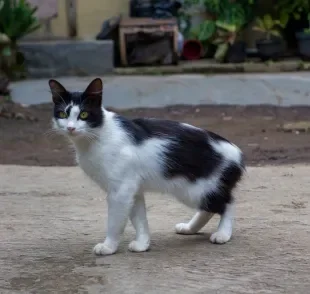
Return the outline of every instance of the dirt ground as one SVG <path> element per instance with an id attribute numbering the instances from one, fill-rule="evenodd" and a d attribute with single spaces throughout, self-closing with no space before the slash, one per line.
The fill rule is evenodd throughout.
<path id="1" fill-rule="evenodd" d="M 284 123 L 299 120 L 310 121 L 310 107 L 301 107 L 283 108 L 268 106 L 239 107 L 231 106 L 202 106 L 198 107 L 188 106 L 176 106 L 160 109 L 140 109 L 117 112 L 132 117 L 146 116 L 157 117 L 181 121 L 185 122 L 214 131 L 236 143 L 245 153 L 248 165 L 268 165 L 306 162 L 310 162 L 310 133 L 285 133 L 277 128 Z M 23 110 L 39 121 L 30 121 L 11 119 L 0 117 L 0 164 L 13 164 L 37 166 L 70 166 L 74 165 L 73 157 L 68 148 L 67 142 L 58 136 L 50 136 L 46 133 L 50 128 L 50 121 L 52 113 L 52 105 L 46 105 L 34 106 Z"/>
<path id="2" fill-rule="evenodd" d="M 251 107 L 213 106 L 188 107 L 184 106 L 161 109 L 144 109 L 118 112 L 131 117 L 146 116 L 167 118 L 182 121 L 214 131 L 226 137 L 241 147 L 247 159 L 248 172 L 237 193 L 237 215 L 233 239 L 226 245 L 214 245 L 209 242 L 210 233 L 216 230 L 218 217 L 213 218 L 201 234 L 193 236 L 182 236 L 174 233 L 174 224 L 189 220 L 194 213 L 166 195 L 153 194 L 147 195 L 147 207 L 152 239 L 151 252 L 137 254 L 128 252 L 126 247 L 134 237 L 134 230 L 128 225 L 119 253 L 113 256 L 98 258 L 92 254 L 93 246 L 104 239 L 106 219 L 105 194 L 88 181 L 74 163 L 72 154 L 63 138 L 49 135 L 52 105 L 41 105 L 20 110 L 32 117 L 31 121 L 0 117 L 0 293 L 120 293 L 157 293 L 237 293 L 282 293 L 303 294 L 309 292 L 310 282 L 310 232 L 309 225 L 310 165 L 310 133 L 287 133 L 279 130 L 279 126 L 287 122 L 310 121 L 310 107 L 279 108 L 267 106 Z"/>
<path id="3" fill-rule="evenodd" d="M 97 258 L 92 253 L 93 246 L 104 238 L 106 219 L 105 195 L 87 180 L 77 167 L 24 167 L 9 165 L 0 165 L 0 241 L 0 293 L 111 293 L 115 294 L 132 293 L 239 293 L 285 293 L 300 294 L 309 293 L 310 259 L 309 199 L 310 183 L 309 179 L 310 167 L 297 165 L 273 167 L 250 167 L 246 176 L 237 193 L 237 214 L 233 239 L 225 245 L 212 245 L 207 238 L 216 228 L 219 217 L 215 217 L 199 235 L 191 236 L 182 236 L 174 233 L 174 225 L 179 222 L 189 220 L 194 213 L 166 195 L 150 194 L 146 198 L 149 222 L 152 235 L 152 249 L 145 253 L 132 253 L 127 251 L 128 244 L 134 237 L 133 229 L 128 225 L 120 250 L 116 255 Z"/>

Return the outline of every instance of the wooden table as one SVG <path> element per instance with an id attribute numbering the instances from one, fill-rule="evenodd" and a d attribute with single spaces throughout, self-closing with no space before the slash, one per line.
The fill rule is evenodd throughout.
<path id="1" fill-rule="evenodd" d="M 122 65 L 127 66 L 128 64 L 127 56 L 127 52 L 126 35 L 131 34 L 135 34 L 140 32 L 147 33 L 166 32 L 172 34 L 173 50 L 177 57 L 178 41 L 178 27 L 176 18 L 163 19 L 141 18 L 122 18 L 120 22 L 119 30 L 120 56 Z"/>

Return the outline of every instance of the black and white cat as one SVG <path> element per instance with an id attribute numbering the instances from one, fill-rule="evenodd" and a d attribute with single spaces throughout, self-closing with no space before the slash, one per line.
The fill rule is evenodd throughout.
<path id="1" fill-rule="evenodd" d="M 107 193 L 108 211 L 107 234 L 105 241 L 94 246 L 94 253 L 98 255 L 105 255 L 114 254 L 117 250 L 128 219 L 130 219 L 136 231 L 136 239 L 129 244 L 129 251 L 140 252 L 148 250 L 150 246 L 150 236 L 145 206 L 144 193 L 151 191 L 161 192 L 174 195 L 178 200 L 197 211 L 191 220 L 187 223 L 178 223 L 175 228 L 177 234 L 195 234 L 211 219 L 214 214 L 220 214 L 221 218 L 217 231 L 210 236 L 211 242 L 221 244 L 230 240 L 232 234 L 234 206 L 232 192 L 244 172 L 243 155 L 239 148 L 225 139 L 213 133 L 184 123 L 150 118 L 128 119 L 102 108 L 102 80 L 98 78 L 92 81 L 84 92 L 68 92 L 57 80 L 50 80 L 49 84 L 52 94 L 54 105 L 53 127 L 71 140 L 75 148 L 77 161 L 82 170 Z"/>

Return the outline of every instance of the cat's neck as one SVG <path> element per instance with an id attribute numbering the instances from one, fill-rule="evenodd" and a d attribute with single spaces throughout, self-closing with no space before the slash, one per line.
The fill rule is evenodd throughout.
<path id="1" fill-rule="evenodd" d="M 96 144 L 104 145 L 111 144 L 118 139 L 120 130 L 116 125 L 113 118 L 116 113 L 108 111 L 103 109 L 104 116 L 104 120 L 103 125 L 99 128 L 92 134 L 88 136 L 72 137 L 71 140 L 76 150 L 81 153 L 84 153 L 88 151 Z"/>
<path id="2" fill-rule="evenodd" d="M 87 152 L 91 148 L 93 144 L 98 141 L 98 138 L 93 138 L 91 139 L 85 136 L 81 137 L 71 137 L 70 140 L 75 148 L 79 153 L 83 153 Z"/>

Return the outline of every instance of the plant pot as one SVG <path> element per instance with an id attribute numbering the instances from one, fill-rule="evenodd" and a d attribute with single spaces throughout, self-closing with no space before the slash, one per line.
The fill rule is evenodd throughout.
<path id="1" fill-rule="evenodd" d="M 8 37 L 5 34 L 1 34 L 0 32 L 0 69 L 7 73 L 7 72 L 15 63 L 15 47 L 14 45 Z"/>
<path id="2" fill-rule="evenodd" d="M 8 54 L 3 54 L 3 48 L 0 43 L 0 55 L 0 70 L 2 70 L 11 80 L 18 79 L 24 76 L 25 70 L 25 59 L 23 53 L 19 51 L 19 49 L 16 43 L 15 42 L 11 42 L 6 50 Z"/>
<path id="3" fill-rule="evenodd" d="M 298 45 L 299 53 L 303 59 L 310 59 L 310 33 L 301 32 L 297 32 L 296 34 L 296 38 L 298 42 Z"/>
<path id="4" fill-rule="evenodd" d="M 190 60 L 196 60 L 200 59 L 203 53 L 203 47 L 201 43 L 197 40 L 188 40 L 186 41 L 185 41 L 183 46 L 183 50 L 182 54 L 185 59 Z"/>
<path id="5" fill-rule="evenodd" d="M 256 43 L 257 48 L 259 56 L 260 56 L 261 60 L 265 61 L 268 60 L 273 60 L 275 61 L 279 59 L 283 54 L 285 50 L 285 46 L 283 41 L 284 40 L 276 38 L 278 39 L 274 39 L 266 40 L 267 39 L 258 40 Z"/>
<path id="6" fill-rule="evenodd" d="M 225 62 L 232 63 L 240 63 L 245 62 L 246 58 L 246 43 L 242 41 L 237 41 L 228 48 L 227 54 L 225 60 Z"/>

